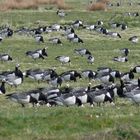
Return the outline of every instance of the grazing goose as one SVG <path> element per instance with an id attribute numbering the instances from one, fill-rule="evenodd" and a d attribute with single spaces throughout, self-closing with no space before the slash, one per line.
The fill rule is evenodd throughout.
<path id="1" fill-rule="evenodd" d="M 92 99 L 91 103 L 93 103 L 91 105 L 95 103 L 93 102 L 98 103 L 96 104 L 100 106 L 101 103 L 108 102 L 109 101 L 112 105 L 116 105 L 113 103 L 113 99 L 112 99 L 110 94 L 107 90 L 103 89 L 102 89 L 98 91 L 94 91 L 94 89 L 92 92 L 92 90 L 87 93 L 90 98 Z"/>
<path id="2" fill-rule="evenodd" d="M 38 83 L 43 79 L 44 71 L 45 70 L 37 69 L 32 70 L 34 69 L 30 69 L 26 71 L 26 77 L 28 77 L 34 80 L 38 81 Z"/>
<path id="3" fill-rule="evenodd" d="M 127 62 L 128 60 L 128 58 L 127 57 L 117 56 L 119 57 L 115 57 L 114 56 L 113 61 L 122 62 Z"/>
<path id="4" fill-rule="evenodd" d="M 48 81 L 59 76 L 58 75 L 55 71 L 56 70 L 50 69 L 47 70 L 46 69 L 43 75 L 43 80 Z"/>
<path id="5" fill-rule="evenodd" d="M 61 87 L 63 81 L 62 77 L 58 76 L 59 77 L 54 77 L 50 80 L 48 82 L 49 84 L 55 87 L 61 86 L 59 87 Z"/>
<path id="6" fill-rule="evenodd" d="M 102 22 L 104 21 L 98 20 L 96 24 L 96 25 L 101 26 L 105 23 Z"/>
<path id="7" fill-rule="evenodd" d="M 136 66 L 131 70 L 135 73 L 140 73 L 140 66 L 138 65 Z"/>
<path id="8" fill-rule="evenodd" d="M 12 61 L 12 57 L 10 55 L 6 54 L 0 54 L 0 60 L 3 61 Z"/>
<path id="9" fill-rule="evenodd" d="M 127 57 L 130 51 L 128 48 L 122 48 L 124 49 L 120 49 L 120 51 L 123 55 Z"/>
<path id="10" fill-rule="evenodd" d="M 48 40 L 53 44 L 58 44 L 62 45 L 62 43 L 60 39 L 58 38 L 52 38 Z"/>
<path id="11" fill-rule="evenodd" d="M 5 86 L 5 82 L 6 82 L 4 78 L 2 81 L 2 83 L 0 87 L 0 94 L 5 94 L 6 92 Z"/>
<path id="12" fill-rule="evenodd" d="M 101 76 L 99 75 L 97 75 L 97 79 L 99 79 L 102 83 L 107 84 L 110 82 L 114 83 L 114 79 L 112 75 L 110 74 L 104 74 L 106 73 L 102 74 Z"/>
<path id="13" fill-rule="evenodd" d="M 107 32 L 106 35 L 113 37 L 117 37 L 122 38 L 120 34 L 116 32 Z"/>
<path id="14" fill-rule="evenodd" d="M 76 43 L 84 43 L 82 39 L 77 36 L 78 37 L 71 38 L 70 41 Z"/>
<path id="15" fill-rule="evenodd" d="M 91 30 L 89 31 L 95 30 L 96 26 L 97 25 L 90 25 L 86 27 L 87 30 Z"/>
<path id="16" fill-rule="evenodd" d="M 70 42 L 72 39 L 79 37 L 74 33 L 70 33 L 68 35 L 67 33 L 67 38 Z"/>
<path id="17" fill-rule="evenodd" d="M 129 80 L 134 79 L 134 75 L 133 70 L 130 70 L 130 72 L 123 73 L 121 76 L 121 79 L 125 81 L 131 81 Z"/>
<path id="18" fill-rule="evenodd" d="M 14 102 L 18 103 L 22 105 L 22 107 L 25 107 L 25 103 L 26 104 L 32 103 L 34 107 L 34 104 L 37 104 L 39 100 L 41 93 L 40 94 L 41 91 L 37 89 L 38 90 L 31 90 L 26 92 L 20 93 L 15 93 L 7 95 L 6 95 L 8 99 L 12 100 Z M 44 99 L 45 101 L 45 98 Z"/>
<path id="19" fill-rule="evenodd" d="M 1 43 L 3 39 L 4 38 L 0 36 L 0 41 Z"/>
<path id="20" fill-rule="evenodd" d="M 138 43 L 139 39 L 137 36 L 133 36 L 128 39 L 128 40 L 135 44 Z"/>
<path id="21" fill-rule="evenodd" d="M 57 24 L 53 24 L 52 26 L 51 24 L 51 29 L 55 31 L 61 31 L 59 30 L 64 28 L 60 25 L 58 24 Z"/>
<path id="22" fill-rule="evenodd" d="M 64 64 L 69 63 L 70 65 L 71 61 L 69 56 L 58 56 L 54 59 L 57 60 L 60 62 L 62 63 L 60 64 Z"/>
<path id="23" fill-rule="evenodd" d="M 78 48 L 80 49 L 76 49 L 73 51 L 77 54 L 82 56 L 87 55 L 91 55 L 91 53 L 88 49 L 84 48 Z"/>
<path id="24" fill-rule="evenodd" d="M 90 80 L 94 79 L 96 77 L 97 73 L 91 70 L 84 70 L 82 71 L 82 75 L 84 78 L 88 78 Z"/>
<path id="25" fill-rule="evenodd" d="M 69 72 L 65 72 L 60 75 L 62 79 L 62 80 L 67 82 L 68 81 L 72 81 L 76 82 L 76 80 L 77 82 L 76 77 L 73 73 Z"/>
<path id="26" fill-rule="evenodd" d="M 76 28 L 83 27 L 83 22 L 80 20 L 76 20 L 76 21 L 72 23 L 72 26 Z"/>
<path id="27" fill-rule="evenodd" d="M 75 33 L 74 29 L 71 27 L 66 27 L 65 25 L 64 30 L 64 35 L 69 35 L 67 34 Z"/>
<path id="28" fill-rule="evenodd" d="M 88 55 L 90 56 L 87 56 L 87 61 L 89 64 L 93 64 L 95 59 L 92 55 Z"/>
<path id="29" fill-rule="evenodd" d="M 33 52 L 37 52 L 43 56 L 49 57 L 48 56 L 48 55 L 46 51 L 48 47 L 46 47 L 42 49 L 38 49 Z"/>
<path id="30" fill-rule="evenodd" d="M 67 15 L 64 11 L 60 10 L 62 11 L 58 10 L 56 11 L 58 12 L 56 12 L 59 17 L 65 17 Z"/>
<path id="31" fill-rule="evenodd" d="M 66 93 L 61 95 L 61 96 L 56 98 L 55 101 L 57 105 L 63 105 L 68 107 L 69 106 L 74 105 L 78 104 L 76 105 L 81 106 L 82 104 L 80 99 L 79 99 L 74 95 L 72 94 L 74 93 L 69 92 L 71 93 Z"/>
<path id="32" fill-rule="evenodd" d="M 80 73 L 75 70 L 70 70 L 64 73 L 70 73 L 73 74 L 77 79 L 77 77 L 82 78 Z"/>
<path id="33" fill-rule="evenodd" d="M 97 69 L 98 73 L 102 74 L 105 73 L 109 73 L 113 70 L 111 68 L 107 67 L 98 67 Z"/>
<path id="34" fill-rule="evenodd" d="M 126 97 L 130 99 L 135 103 L 139 105 L 140 101 L 140 90 L 131 90 L 133 91 L 124 93 Z"/>
<path id="35" fill-rule="evenodd" d="M 28 51 L 27 50 L 26 55 L 35 60 L 40 58 L 43 59 L 44 59 L 43 54 L 40 53 L 40 50 L 36 50 L 38 51 Z"/>
<path id="36" fill-rule="evenodd" d="M 44 39 L 43 36 L 39 35 L 35 35 L 35 39 L 38 44 L 42 42 L 43 43 L 44 43 Z"/>

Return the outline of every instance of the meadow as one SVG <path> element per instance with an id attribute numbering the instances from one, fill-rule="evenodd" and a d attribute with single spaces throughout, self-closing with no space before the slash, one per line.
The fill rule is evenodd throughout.
<path id="1" fill-rule="evenodd" d="M 105 11 L 89 11 L 85 9 L 89 2 L 88 0 L 66 0 L 66 3 L 72 6 L 72 9 L 66 10 L 67 16 L 63 18 L 57 17 L 56 12 L 57 8 L 52 5 L 42 5 L 36 10 L 29 9 L 21 10 L 16 10 L 0 12 L 0 26 L 8 25 L 14 30 L 15 30 L 21 27 L 27 27 L 31 28 L 41 26 L 48 26 L 56 23 L 64 25 L 69 24 L 78 19 L 82 20 L 86 24 L 95 24 L 98 20 L 102 20 L 104 23 L 104 27 L 112 31 L 116 31 L 121 34 L 122 38 L 114 38 L 108 37 L 93 31 L 75 29 L 76 33 L 83 39 L 84 43 L 82 44 L 77 44 L 67 41 L 65 37 L 61 35 L 61 33 L 54 32 L 47 34 L 43 34 L 45 43 L 38 45 L 32 36 L 23 36 L 15 34 L 10 38 L 5 38 L 0 44 L 0 53 L 8 53 L 15 59 L 11 62 L 0 62 L 0 71 L 13 70 L 17 62 L 21 65 L 20 69 L 24 72 L 28 69 L 33 68 L 33 69 L 38 68 L 44 69 L 56 67 L 56 72 L 60 73 L 72 69 L 79 71 L 79 72 L 86 69 L 96 70 L 98 67 L 105 66 L 125 72 L 129 71 L 130 68 L 140 64 L 140 42 L 135 45 L 128 41 L 128 38 L 134 35 L 140 36 L 140 17 L 123 16 L 125 12 L 140 12 L 140 5 L 133 5 L 131 6 L 127 5 L 128 0 L 124 0 L 124 4 L 119 7 L 112 7 Z M 24 108 L 23 108 L 18 104 L 12 102 L 5 97 L 5 95 L 0 95 L 0 140 L 47 140 L 51 139 L 64 140 L 102 140 L 140 140 L 140 107 L 131 103 L 131 102 L 126 99 L 117 99 L 115 107 L 108 104 L 100 106 L 102 107 L 94 106 L 92 109 L 88 104 L 83 108 L 75 106 L 69 107 L 53 107 L 49 108 L 45 106 L 35 107 L 28 105 Z M 28 78 L 24 78 L 24 83 L 16 88 L 6 85 L 7 94 L 15 92 L 27 91 L 39 87 L 49 87 L 49 85 L 45 82 L 38 83 Z M 29 58 L 24 53 L 29 50 L 33 50 L 46 47 L 48 47 L 48 58 L 42 60 L 40 59 L 35 61 Z M 95 58 L 95 62 L 91 65 L 87 63 L 85 59 L 73 53 L 75 48 L 88 48 L 92 53 Z M 119 63 L 112 61 L 112 57 L 120 55 L 119 48 L 130 48 L 130 54 L 126 63 Z M 71 65 L 65 65 L 63 66 L 54 59 L 57 55 L 67 55 L 71 57 Z M 112 29 L 108 23 L 111 21 L 125 23 L 128 25 L 128 29 L 122 31 L 118 28 Z M 87 86 L 89 81 L 82 78 L 75 83 L 71 82 L 69 86 L 76 87 Z M 62 47 L 58 45 L 53 45 L 47 40 L 52 37 L 60 37 L 63 43 Z M 92 86 L 96 85 L 97 83 L 93 81 Z M 117 2 L 117 0 L 113 0 L 113 4 Z M 136 78 L 140 75 L 139 74 L 135 74 Z M 62 85 L 65 86 L 66 82 Z M 134 2 L 139 2 L 138 0 Z"/>

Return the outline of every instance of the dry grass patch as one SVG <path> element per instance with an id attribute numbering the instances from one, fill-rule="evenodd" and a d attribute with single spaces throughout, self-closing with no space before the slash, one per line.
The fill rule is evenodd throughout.
<path id="1" fill-rule="evenodd" d="M 53 4 L 57 6 L 57 8 L 62 9 L 67 9 L 71 8 L 67 5 L 66 5 L 64 0 L 6 0 L 0 4 L 0 10 L 3 11 L 15 9 L 37 9 L 40 5 L 45 4 Z"/>

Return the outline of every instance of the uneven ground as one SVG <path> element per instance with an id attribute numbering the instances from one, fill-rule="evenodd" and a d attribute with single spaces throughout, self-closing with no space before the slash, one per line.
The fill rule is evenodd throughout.
<path id="1" fill-rule="evenodd" d="M 59 33 L 44 34 L 45 43 L 41 45 L 35 44 L 33 37 L 21 36 L 16 34 L 11 38 L 6 38 L 0 45 L 0 52 L 5 53 L 6 52 L 13 56 L 14 60 L 13 62 L 1 63 L 0 71 L 9 70 L 13 70 L 16 63 L 20 63 L 22 71 L 24 71 L 30 68 L 40 68 L 44 69 L 49 68 L 56 67 L 56 71 L 59 73 L 72 69 L 80 71 L 86 69 L 96 70 L 100 66 L 108 66 L 114 69 L 118 69 L 123 72 L 127 72 L 132 67 L 139 64 L 140 60 L 140 43 L 133 45 L 128 41 L 128 38 L 134 35 L 140 36 L 140 17 L 133 17 L 123 16 L 123 13 L 128 12 L 140 11 L 140 6 L 134 5 L 130 7 L 126 4 L 121 7 L 116 7 L 104 12 L 103 11 L 91 12 L 85 10 L 85 6 L 88 2 L 85 0 L 66 0 L 75 8 L 72 10 L 66 11 L 69 15 L 62 19 L 56 16 L 56 9 L 51 9 L 51 6 L 43 6 L 36 10 L 17 10 L 0 13 L 0 25 L 8 24 L 14 29 L 24 26 L 27 27 L 38 27 L 38 25 L 49 25 L 53 23 L 58 23 L 63 24 L 70 23 L 76 19 L 80 19 L 84 21 L 84 23 L 94 24 L 98 20 L 103 20 L 106 28 L 110 29 L 108 23 L 110 19 L 128 24 L 128 28 L 125 32 L 118 29 L 114 29 L 122 35 L 122 39 L 118 39 L 106 37 L 97 33 L 84 30 L 76 30 L 76 33 L 84 40 L 85 44 L 74 44 L 69 42 Z M 140 112 L 140 107 L 135 105 L 124 99 L 118 99 L 114 108 L 108 104 L 101 107 L 90 108 L 88 105 L 84 108 L 75 107 L 57 107 L 49 108 L 45 106 L 41 107 L 30 107 L 30 105 L 24 108 L 6 99 L 4 95 L 0 95 L 0 139 L 5 140 L 9 139 L 12 140 L 19 140 L 32 139 L 36 140 L 55 139 L 65 140 L 66 139 L 71 140 L 75 139 L 84 140 L 102 139 L 107 140 L 129 140 L 140 139 L 140 124 L 139 126 L 140 118 L 139 116 Z M 43 87 L 48 86 L 47 83 L 43 82 L 39 84 L 36 82 L 26 78 L 23 84 L 16 88 L 12 88 L 6 84 L 7 93 L 26 91 L 38 87 Z M 49 56 L 47 59 L 34 61 L 25 56 L 26 51 L 44 47 L 48 46 L 48 52 Z M 86 47 L 92 52 L 95 57 L 95 63 L 92 65 L 87 64 L 86 60 L 74 54 L 73 51 L 76 48 L 80 48 L 82 47 Z M 119 49 L 127 47 L 131 50 L 127 63 L 116 63 L 112 61 L 112 57 L 120 55 Z M 63 54 L 71 56 L 72 64 L 71 66 L 66 65 L 62 67 L 54 58 L 58 55 L 63 55 Z M 63 46 L 56 46 L 49 43 L 47 39 L 54 36 L 57 36 L 61 38 L 64 44 Z M 76 83 L 70 83 L 71 86 L 87 86 L 89 80 L 81 79 Z M 95 85 L 94 81 L 91 85 Z M 137 78 L 140 75 L 136 75 Z M 52 10 L 45 10 L 50 9 Z"/>

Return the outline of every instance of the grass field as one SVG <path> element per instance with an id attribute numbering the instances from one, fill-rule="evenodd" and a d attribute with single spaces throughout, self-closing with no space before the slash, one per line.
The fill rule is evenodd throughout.
<path id="1" fill-rule="evenodd" d="M 69 70 L 74 69 L 79 71 L 86 69 L 96 70 L 99 66 L 108 66 L 114 69 L 118 69 L 123 72 L 127 72 L 132 67 L 139 65 L 140 59 L 140 43 L 134 45 L 129 42 L 128 38 L 134 35 L 140 36 L 140 17 L 135 17 L 123 16 L 123 13 L 137 11 L 140 13 L 140 6 L 133 5 L 130 7 L 126 4 L 120 7 L 112 8 L 105 12 L 103 11 L 98 11 L 90 12 L 85 10 L 88 2 L 87 0 L 66 0 L 66 2 L 72 5 L 74 9 L 66 11 L 69 15 L 62 19 L 56 15 L 56 7 L 51 10 L 45 10 L 51 6 L 43 6 L 36 10 L 16 10 L 4 12 L 0 12 L 0 25 L 9 25 L 11 28 L 16 29 L 23 26 L 28 27 L 37 27 L 40 25 L 50 25 L 55 23 L 64 24 L 70 23 L 80 18 L 86 24 L 94 24 L 98 20 L 103 20 L 104 26 L 113 31 L 117 31 L 122 35 L 122 39 L 106 37 L 95 32 L 91 32 L 83 29 L 83 30 L 76 29 L 76 33 L 84 40 L 84 44 L 74 44 L 69 42 L 62 36 L 60 32 L 58 33 L 43 34 L 46 43 L 39 45 L 35 43 L 34 38 L 26 36 L 22 36 L 14 34 L 12 38 L 5 38 L 0 45 L 0 53 L 8 53 L 13 56 L 14 60 L 13 62 L 0 63 L 0 71 L 13 70 L 16 63 L 20 63 L 22 71 L 32 68 L 39 68 L 44 69 L 56 67 L 56 72 L 60 73 Z M 115 106 L 111 106 L 107 104 L 100 107 L 95 106 L 93 109 L 87 105 L 85 108 L 80 108 L 75 106 L 71 107 L 55 107 L 49 108 L 45 106 L 37 107 L 34 108 L 29 106 L 23 108 L 18 104 L 12 102 L 6 99 L 4 95 L 0 95 L 0 140 L 44 140 L 49 139 L 66 140 L 64 139 L 73 140 L 113 140 L 131 140 L 140 139 L 140 124 L 139 126 L 140 118 L 139 116 L 140 112 L 140 107 L 132 104 L 132 103 L 124 99 L 118 99 Z M 46 82 L 41 82 L 40 84 L 25 77 L 24 83 L 16 88 L 12 88 L 6 84 L 7 93 L 26 91 L 32 89 L 49 86 Z M 26 51 L 45 47 L 48 46 L 48 58 L 44 60 L 40 60 L 34 61 L 25 56 Z M 82 48 L 86 47 L 91 51 L 95 58 L 95 63 L 92 65 L 87 64 L 86 60 L 74 54 L 73 51 L 76 48 Z M 112 61 L 112 57 L 120 55 L 119 48 L 129 48 L 131 52 L 128 58 L 130 60 L 126 63 L 116 63 Z M 128 24 L 128 29 L 124 31 L 117 29 L 110 29 L 108 23 L 113 16 L 113 21 L 122 22 Z M 67 55 L 71 57 L 72 64 L 61 66 L 54 58 L 58 55 Z M 48 39 L 53 36 L 60 37 L 63 43 L 63 46 L 56 46 L 49 43 Z M 70 85 L 75 87 L 88 85 L 88 80 L 81 79 L 76 83 L 70 83 Z M 92 82 L 92 86 L 97 83 Z M 140 75 L 136 75 L 137 78 Z"/>

